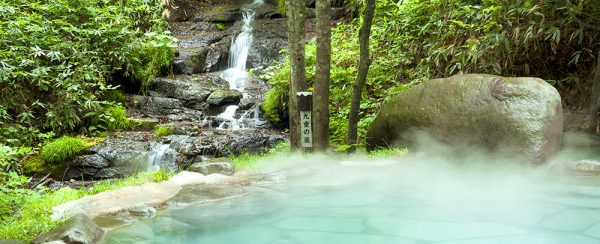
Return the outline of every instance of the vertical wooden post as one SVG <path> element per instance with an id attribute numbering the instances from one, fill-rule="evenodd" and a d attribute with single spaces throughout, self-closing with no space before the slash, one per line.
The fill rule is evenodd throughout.
<path id="1" fill-rule="evenodd" d="M 594 78 L 592 88 L 590 106 L 589 114 L 590 118 L 590 125 L 589 132 L 593 134 L 598 132 L 598 114 L 600 106 L 599 102 L 600 96 L 600 49 L 596 58 L 597 60 L 597 64 Z"/>
<path id="2" fill-rule="evenodd" d="M 297 101 L 299 114 L 300 128 L 300 135 L 301 145 L 304 152 L 312 152 L 313 147 L 312 114 L 312 92 L 297 92 Z"/>

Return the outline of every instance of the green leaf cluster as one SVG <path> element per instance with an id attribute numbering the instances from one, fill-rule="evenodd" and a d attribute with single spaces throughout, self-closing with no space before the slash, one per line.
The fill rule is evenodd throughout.
<path id="1" fill-rule="evenodd" d="M 52 130 L 59 134 L 76 131 L 90 126 L 91 122 L 101 120 L 100 113 L 88 114 L 117 104 L 102 101 L 103 93 L 112 89 L 115 82 L 138 82 L 143 89 L 159 72 L 169 72 L 174 54 L 173 44 L 175 40 L 166 29 L 167 25 L 161 18 L 161 0 L 131 0 L 125 1 L 101 0 L 0 0 L 0 65 L 0 142 L 15 145 L 29 144 L 40 139 L 37 134 Z M 112 77 L 126 77 L 125 81 L 115 81 Z"/>

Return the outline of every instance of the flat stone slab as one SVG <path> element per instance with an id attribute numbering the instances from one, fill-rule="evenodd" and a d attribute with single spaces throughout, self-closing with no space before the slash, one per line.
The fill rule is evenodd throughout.
<path id="1" fill-rule="evenodd" d="M 52 220 L 59 220 L 80 213 L 87 214 L 91 219 L 103 215 L 112 215 L 125 212 L 129 209 L 144 206 L 158 208 L 163 205 L 166 201 L 177 195 L 184 186 L 204 184 L 227 184 L 241 182 L 237 178 L 215 174 L 207 176 L 193 172 L 183 171 L 167 181 L 156 183 L 152 182 L 137 186 L 131 186 L 104 192 L 69 202 L 53 207 Z"/>

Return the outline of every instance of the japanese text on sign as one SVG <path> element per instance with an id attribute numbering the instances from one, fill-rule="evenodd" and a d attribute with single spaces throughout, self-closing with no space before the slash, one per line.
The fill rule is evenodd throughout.
<path id="1" fill-rule="evenodd" d="M 311 112 L 309 111 L 300 111 L 301 137 L 301 143 L 302 147 L 307 148 L 311 148 L 312 146 L 312 127 Z"/>

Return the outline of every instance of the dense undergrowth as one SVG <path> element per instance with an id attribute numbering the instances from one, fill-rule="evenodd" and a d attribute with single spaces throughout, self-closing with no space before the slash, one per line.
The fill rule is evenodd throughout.
<path id="1" fill-rule="evenodd" d="M 486 73 L 507 76 L 531 76 L 543 78 L 558 88 L 568 108 L 577 109 L 584 106 L 589 95 L 597 53 L 600 48 L 600 31 L 589 29 L 589 25 L 600 23 L 600 0 L 554 1 L 512 0 L 508 1 L 494 0 L 414 0 L 408 1 L 382 0 L 377 2 L 376 13 L 371 38 L 372 61 L 360 109 L 361 119 L 359 123 L 359 142 L 363 143 L 368 124 L 372 121 L 383 102 L 408 87 L 431 78 L 446 77 L 459 73 Z M 330 135 L 333 143 L 342 144 L 346 136 L 348 114 L 353 81 L 356 76 L 359 55 L 358 32 L 362 20 L 358 18 L 337 26 L 332 31 L 332 59 Z M 268 118 L 273 121 L 286 120 L 287 93 L 289 78 L 289 60 L 273 67 L 266 77 L 273 88 L 267 95 L 267 100 L 263 106 Z M 310 85 L 314 80 L 316 47 L 314 39 L 306 48 L 307 78 Z"/>
<path id="2" fill-rule="evenodd" d="M 0 143 L 11 146 L 29 145 L 44 140 L 46 133 L 52 131 L 57 134 L 81 131 L 109 129 L 122 110 L 120 103 L 106 100 L 107 92 L 120 82 L 139 82 L 143 88 L 160 72 L 170 67 L 174 56 L 173 43 L 174 39 L 167 30 L 167 23 L 160 18 L 161 0 L 136 0 L 124 1 L 102 0 L 0 0 L 0 66 Z M 111 79 L 124 76 L 129 78 L 125 81 Z"/>
<path id="3" fill-rule="evenodd" d="M 167 180 L 173 176 L 173 173 L 164 171 L 156 171 L 154 172 L 144 172 L 124 179 L 103 181 L 96 184 L 90 188 L 72 189 L 67 187 L 54 191 L 44 187 L 38 187 L 34 189 L 21 188 L 31 182 L 25 177 L 12 172 L 8 182 L 3 182 L 0 186 L 0 236 L 4 238 L 30 241 L 40 234 L 48 231 L 65 220 L 56 221 L 52 221 L 50 217 L 52 213 L 52 207 L 87 196 L 110 190 L 118 189 L 127 186 L 141 185 L 147 182 L 159 182 Z"/>

